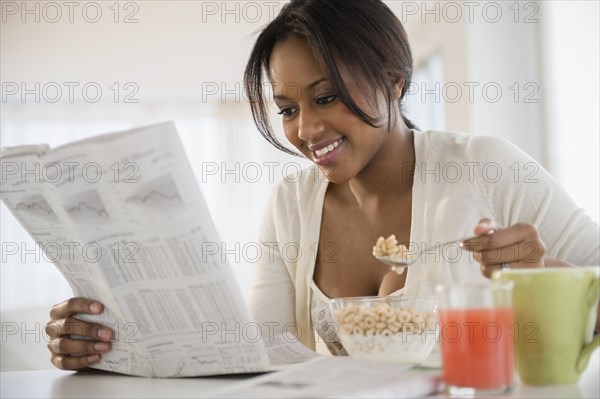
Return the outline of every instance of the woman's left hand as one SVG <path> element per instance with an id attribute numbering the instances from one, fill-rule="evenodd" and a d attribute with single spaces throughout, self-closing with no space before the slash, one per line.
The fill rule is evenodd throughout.
<path id="1" fill-rule="evenodd" d="M 472 251 L 475 260 L 481 263 L 481 273 L 489 278 L 494 271 L 502 269 L 503 264 L 513 268 L 536 268 L 545 267 L 544 256 L 546 248 L 535 225 L 524 223 L 518 223 L 506 228 L 497 228 L 491 220 L 483 218 L 474 229 L 475 235 L 481 235 L 490 232 L 490 234 L 480 238 L 464 242 L 464 249 Z"/>

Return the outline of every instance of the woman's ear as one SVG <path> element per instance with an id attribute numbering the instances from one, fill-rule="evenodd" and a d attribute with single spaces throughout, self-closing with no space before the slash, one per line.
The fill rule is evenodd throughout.
<path id="1" fill-rule="evenodd" d="M 404 86 L 405 81 L 403 77 L 401 76 L 396 76 L 393 78 L 392 89 L 392 93 L 391 100 L 394 101 L 398 101 L 400 98 L 402 94 Z"/>

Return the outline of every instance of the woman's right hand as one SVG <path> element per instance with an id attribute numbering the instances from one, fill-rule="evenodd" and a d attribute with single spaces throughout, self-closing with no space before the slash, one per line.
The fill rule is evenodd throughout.
<path id="1" fill-rule="evenodd" d="M 96 323 L 90 323 L 74 318 L 74 314 L 83 313 L 96 315 L 102 313 L 103 305 L 96 301 L 84 298 L 72 298 L 52 307 L 50 311 L 50 321 L 45 325 L 45 330 L 49 338 L 48 347 L 51 353 L 51 361 L 57 368 L 65 370 L 76 370 L 84 368 L 99 362 L 100 354 L 108 352 L 111 348 L 110 340 L 113 336 L 113 331 L 109 328 Z M 87 338 L 72 339 L 72 335 Z"/>

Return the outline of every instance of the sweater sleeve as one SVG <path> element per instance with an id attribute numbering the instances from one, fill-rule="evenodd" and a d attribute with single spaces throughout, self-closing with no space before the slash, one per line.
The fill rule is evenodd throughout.
<path id="1" fill-rule="evenodd" d="M 546 247 L 546 254 L 551 257 L 563 260 L 576 265 L 597 265 L 600 261 L 600 236 L 598 223 L 593 221 L 573 200 L 568 194 L 543 167 L 526 153 L 505 139 L 486 136 L 475 136 L 470 140 L 469 157 L 478 165 L 475 176 L 482 199 L 487 202 L 498 224 L 505 227 L 520 222 L 530 223 L 536 226 Z"/>
<path id="2" fill-rule="evenodd" d="M 277 187 L 273 192 L 265 210 L 259 232 L 258 243 L 262 251 L 259 261 L 257 262 L 250 291 L 249 302 L 250 308 L 255 320 L 260 326 L 263 339 L 271 339 L 285 331 L 295 333 L 295 314 L 294 285 L 284 261 L 278 243 L 276 218 L 281 189 Z"/>

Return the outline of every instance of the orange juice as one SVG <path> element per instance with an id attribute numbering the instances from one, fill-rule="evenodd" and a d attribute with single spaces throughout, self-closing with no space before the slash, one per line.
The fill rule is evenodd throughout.
<path id="1" fill-rule="evenodd" d="M 440 334 L 444 380 L 447 386 L 467 387 L 485 390 L 490 389 L 507 388 L 513 384 L 514 354 L 513 313 L 512 308 L 474 308 L 472 309 L 447 309 L 438 311 L 442 330 Z"/>

